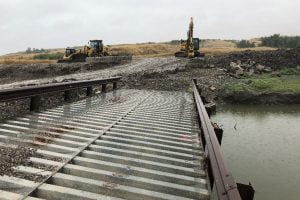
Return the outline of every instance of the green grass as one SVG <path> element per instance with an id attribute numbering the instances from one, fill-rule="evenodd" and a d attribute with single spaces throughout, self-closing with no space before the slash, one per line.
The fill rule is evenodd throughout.
<path id="1" fill-rule="evenodd" d="M 231 83 L 229 83 L 225 84 L 224 89 L 225 89 L 225 93 L 236 93 L 249 91 L 250 88 L 244 83 L 240 82 L 241 83 L 233 82 Z"/>
<path id="2" fill-rule="evenodd" d="M 193 91 L 192 87 L 189 87 L 187 90 L 188 93 L 193 93 Z"/>
<path id="3" fill-rule="evenodd" d="M 285 75 L 300 75 L 300 67 L 299 66 L 295 68 L 287 68 L 280 70 L 280 74 Z"/>
<path id="4" fill-rule="evenodd" d="M 300 93 L 300 77 L 298 76 L 293 76 L 275 77 L 257 76 L 257 77 L 235 81 L 230 83 L 227 83 L 224 88 L 227 93 L 251 92 L 277 93 L 291 92 L 294 93 Z"/>

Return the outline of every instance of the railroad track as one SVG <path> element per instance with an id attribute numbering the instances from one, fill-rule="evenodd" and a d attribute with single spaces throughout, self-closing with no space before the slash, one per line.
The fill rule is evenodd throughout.
<path id="1" fill-rule="evenodd" d="M 45 199 L 86 199 L 90 200 L 99 199 L 152 199 L 210 199 L 210 193 L 206 172 L 203 168 L 203 151 L 198 137 L 199 131 L 195 106 L 192 95 L 187 93 L 128 90 L 117 90 L 54 108 L 41 112 L 35 112 L 0 124 L 0 145 L 4 146 L 21 145 L 37 148 L 36 152 L 29 157 L 30 163 L 26 165 L 15 166 L 14 171 L 22 175 L 0 176 L 0 199 L 24 199 L 28 200 Z M 34 176 L 39 175 L 39 181 L 27 180 L 29 175 Z"/>

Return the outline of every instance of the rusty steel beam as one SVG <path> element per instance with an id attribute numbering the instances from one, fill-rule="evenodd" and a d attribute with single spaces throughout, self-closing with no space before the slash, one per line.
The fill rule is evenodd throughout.
<path id="1" fill-rule="evenodd" d="M 44 94 L 53 92 L 66 91 L 74 89 L 83 88 L 90 88 L 91 86 L 100 85 L 105 85 L 109 83 L 115 83 L 121 79 L 121 77 L 111 77 L 113 78 L 108 78 L 92 80 L 78 81 L 69 82 L 61 83 L 48 84 L 35 86 L 32 86 L 17 88 L 0 90 L 0 102 L 8 101 L 13 100 L 17 100 L 25 98 L 38 96 Z M 90 89 L 88 89 L 88 94 L 90 91 Z M 33 104 L 33 109 L 35 109 L 35 107 Z"/>
<path id="2" fill-rule="evenodd" d="M 211 168 L 207 170 L 211 172 L 212 176 L 213 177 L 209 177 L 211 181 L 211 186 L 216 188 L 216 194 L 219 200 L 242 200 L 236 183 L 233 177 L 229 172 L 225 164 L 223 155 L 221 151 L 219 142 L 216 136 L 216 134 L 212 125 L 209 117 L 202 100 L 198 91 L 196 80 L 194 79 L 192 83 L 193 85 L 193 90 L 194 98 L 196 103 L 201 131 L 201 139 L 206 141 L 201 141 L 205 145 L 202 149 L 207 149 L 208 161 L 208 167 Z"/>

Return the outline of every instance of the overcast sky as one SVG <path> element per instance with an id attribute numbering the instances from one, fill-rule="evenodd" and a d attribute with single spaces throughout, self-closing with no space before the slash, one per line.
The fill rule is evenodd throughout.
<path id="1" fill-rule="evenodd" d="M 195 37 L 205 38 L 236 39 L 246 39 L 278 33 L 286 35 L 300 35 L 300 0 L 0 0 L 0 55 L 11 52 L 22 51 L 28 47 L 41 48 L 51 48 L 82 45 L 87 44 L 89 39 L 103 39 L 105 44 L 132 43 L 154 41 L 152 42 L 167 41 L 175 39 L 185 38 L 190 15 L 194 17 Z"/>

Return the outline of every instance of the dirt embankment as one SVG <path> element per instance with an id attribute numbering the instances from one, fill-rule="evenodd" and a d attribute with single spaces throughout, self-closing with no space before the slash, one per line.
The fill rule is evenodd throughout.
<path id="1" fill-rule="evenodd" d="M 89 64 L 82 63 L 66 64 L 48 64 L 38 65 L 40 64 L 32 65 L 5 65 L 0 74 L 0 84 L 1 82 L 0 88 L 10 88 L 26 86 L 31 85 L 53 83 L 66 81 L 79 80 L 83 80 L 105 78 L 115 76 L 127 76 L 127 75 L 139 72 L 142 73 L 148 71 L 163 70 L 161 71 L 168 70 L 174 68 L 173 64 L 181 61 L 173 57 L 168 57 L 166 58 L 156 58 L 136 59 L 129 63 L 106 67 L 101 66 L 100 65 L 98 69 L 97 66 L 92 66 L 92 68 L 87 68 Z M 5 75 L 6 71 L 8 75 Z M 51 68 L 51 70 L 47 69 Z M 0 69 L 1 72 L 1 66 Z"/>
<path id="2" fill-rule="evenodd" d="M 229 55 L 216 57 L 209 60 L 210 64 L 222 69 L 232 77 L 225 81 L 223 93 L 219 94 L 220 98 L 229 103 L 258 104 L 300 104 L 300 48 L 296 48 L 294 49 L 281 49 L 274 51 L 266 51 L 258 52 L 248 51 L 241 53 L 236 53 Z"/>
<path id="3" fill-rule="evenodd" d="M 41 64 L 0 64 L 0 84 L 13 82 L 18 81 L 34 79 L 39 79 L 49 77 L 54 77 L 78 73 L 85 73 L 90 71 L 94 71 L 107 68 L 124 63 L 128 63 L 131 61 L 131 57 L 121 56 L 115 57 L 117 56 L 109 56 L 105 57 L 101 57 L 92 59 L 87 57 L 87 62 L 73 63 L 63 63 Z"/>
<path id="4" fill-rule="evenodd" d="M 231 62 L 235 62 L 240 61 L 243 63 L 251 61 L 253 61 L 262 65 L 275 69 L 280 68 L 293 67 L 300 66 L 300 48 L 296 48 L 292 49 L 280 49 L 272 51 L 246 51 L 242 52 L 234 53 L 227 55 L 219 56 L 211 58 L 209 62 L 217 67 L 219 67 L 223 68 L 230 65 Z"/>
<path id="5" fill-rule="evenodd" d="M 28 64 L 24 65 L 20 64 L 12 64 L 8 65 L 2 64 L 0 66 L 0 83 L 9 83 L 11 82 L 31 79 L 38 79 L 46 77 L 51 77 L 68 74 L 83 71 L 89 66 L 79 63 L 75 63 L 73 64 Z"/>

